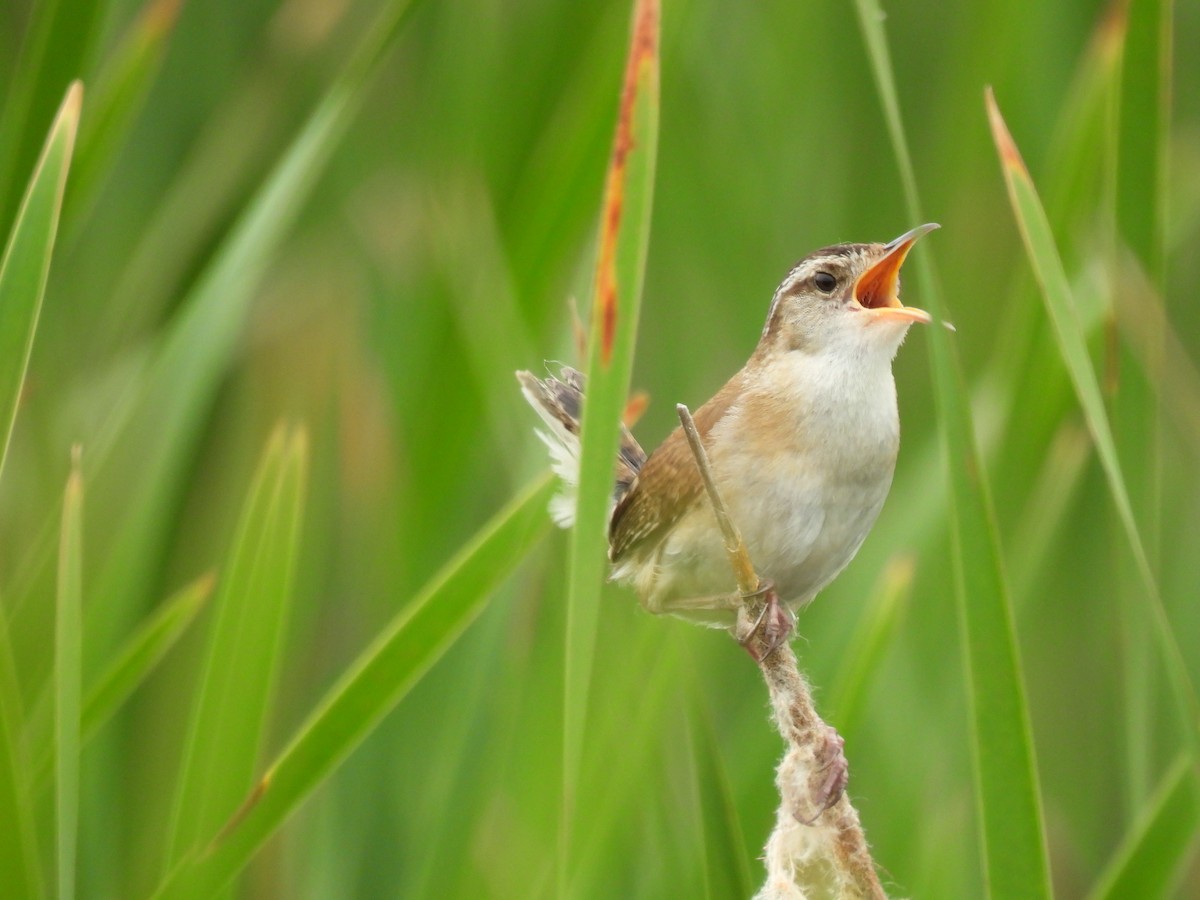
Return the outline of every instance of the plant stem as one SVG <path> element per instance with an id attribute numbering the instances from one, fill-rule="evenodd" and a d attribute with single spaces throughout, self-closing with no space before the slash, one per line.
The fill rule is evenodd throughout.
<path id="1" fill-rule="evenodd" d="M 885 898 L 857 812 L 844 790 L 846 767 L 840 736 L 816 712 L 808 684 L 798 669 L 797 659 L 787 641 L 774 642 L 767 630 L 755 627 L 770 599 L 771 588 L 757 573 L 744 542 L 717 489 L 704 446 L 687 406 L 679 403 L 676 408 L 723 536 L 740 592 L 751 599 L 739 610 L 737 634 L 746 634 L 744 645 L 758 664 L 766 682 L 777 727 L 788 748 L 777 769 L 776 781 L 781 799 L 776 824 L 766 846 L 767 880 L 755 900 L 777 900 L 806 897 L 810 891 L 842 897 Z"/>

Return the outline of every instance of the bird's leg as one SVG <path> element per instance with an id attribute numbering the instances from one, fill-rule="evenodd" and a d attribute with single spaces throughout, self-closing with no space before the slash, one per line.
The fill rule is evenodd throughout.
<path id="1" fill-rule="evenodd" d="M 739 607 L 736 637 L 755 661 L 760 663 L 788 641 L 794 630 L 795 618 L 792 612 L 780 602 L 772 581 L 762 579 L 757 590 L 739 595 L 741 602 Z"/>
<path id="2" fill-rule="evenodd" d="M 794 631 L 795 615 L 786 605 L 780 602 L 771 582 L 762 581 L 758 590 L 746 593 L 736 592 L 727 594 L 690 597 L 673 597 L 665 600 L 654 595 L 639 598 L 644 608 L 653 615 L 673 614 L 714 627 L 731 629 L 734 636 L 756 662 L 760 662 L 789 640 Z"/>

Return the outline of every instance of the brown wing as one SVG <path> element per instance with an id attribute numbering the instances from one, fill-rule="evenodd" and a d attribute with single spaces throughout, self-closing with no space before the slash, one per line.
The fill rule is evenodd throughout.
<path id="1" fill-rule="evenodd" d="M 631 487 L 614 509 L 609 526 L 609 559 L 615 563 L 633 552 L 652 549 L 659 543 L 702 491 L 702 487 L 695 460 L 682 429 L 677 427 L 647 459 Z M 694 414 L 695 423 L 702 438 L 722 419 L 740 392 L 742 372 L 739 372 L 711 399 Z"/>

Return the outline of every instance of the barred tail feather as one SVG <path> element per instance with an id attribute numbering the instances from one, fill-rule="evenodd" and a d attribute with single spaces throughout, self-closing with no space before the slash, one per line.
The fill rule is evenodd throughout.
<path id="1" fill-rule="evenodd" d="M 580 440 L 577 432 L 572 433 L 543 409 L 538 408 L 539 414 L 549 430 L 535 429 L 537 435 L 548 448 L 552 469 L 562 482 L 562 490 L 551 499 L 549 510 L 554 523 L 562 528 L 570 528 L 574 524 L 579 473 Z"/>
<path id="2" fill-rule="evenodd" d="M 541 380 L 527 371 L 516 372 L 524 396 L 546 426 L 546 430 L 537 429 L 536 433 L 549 450 L 552 469 L 562 481 L 563 490 L 551 500 L 550 515 L 556 524 L 564 528 L 572 527 L 575 518 L 580 449 L 580 427 L 585 377 L 574 368 L 563 366 L 558 378 L 551 376 Z M 629 489 L 646 458 L 646 454 L 623 424 L 616 468 L 614 489 L 610 510 Z"/>

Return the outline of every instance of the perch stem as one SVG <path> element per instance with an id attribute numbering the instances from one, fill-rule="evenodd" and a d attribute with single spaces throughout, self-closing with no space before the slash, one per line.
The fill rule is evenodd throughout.
<path id="1" fill-rule="evenodd" d="M 697 465 L 711 505 L 722 533 L 729 558 L 740 591 L 744 596 L 758 593 L 764 587 L 755 569 L 741 535 L 721 497 L 714 480 L 706 452 L 689 409 L 685 404 L 677 404 L 677 412 Z"/>
<path id="2" fill-rule="evenodd" d="M 776 824 L 766 846 L 767 880 L 755 900 L 774 900 L 808 896 L 808 891 L 830 892 L 839 897 L 885 898 L 857 812 L 843 789 L 847 775 L 840 737 L 817 714 L 810 690 L 788 641 L 773 646 L 764 630 L 754 627 L 748 631 L 748 648 L 758 664 L 768 688 L 777 728 L 789 747 L 778 767 L 776 780 L 781 799 Z M 739 627 L 745 617 L 754 622 L 773 598 L 773 587 L 758 575 L 741 535 L 718 491 L 699 432 L 686 405 L 678 404 L 677 411 L 723 537 L 739 590 L 747 602 L 739 614 Z"/>

